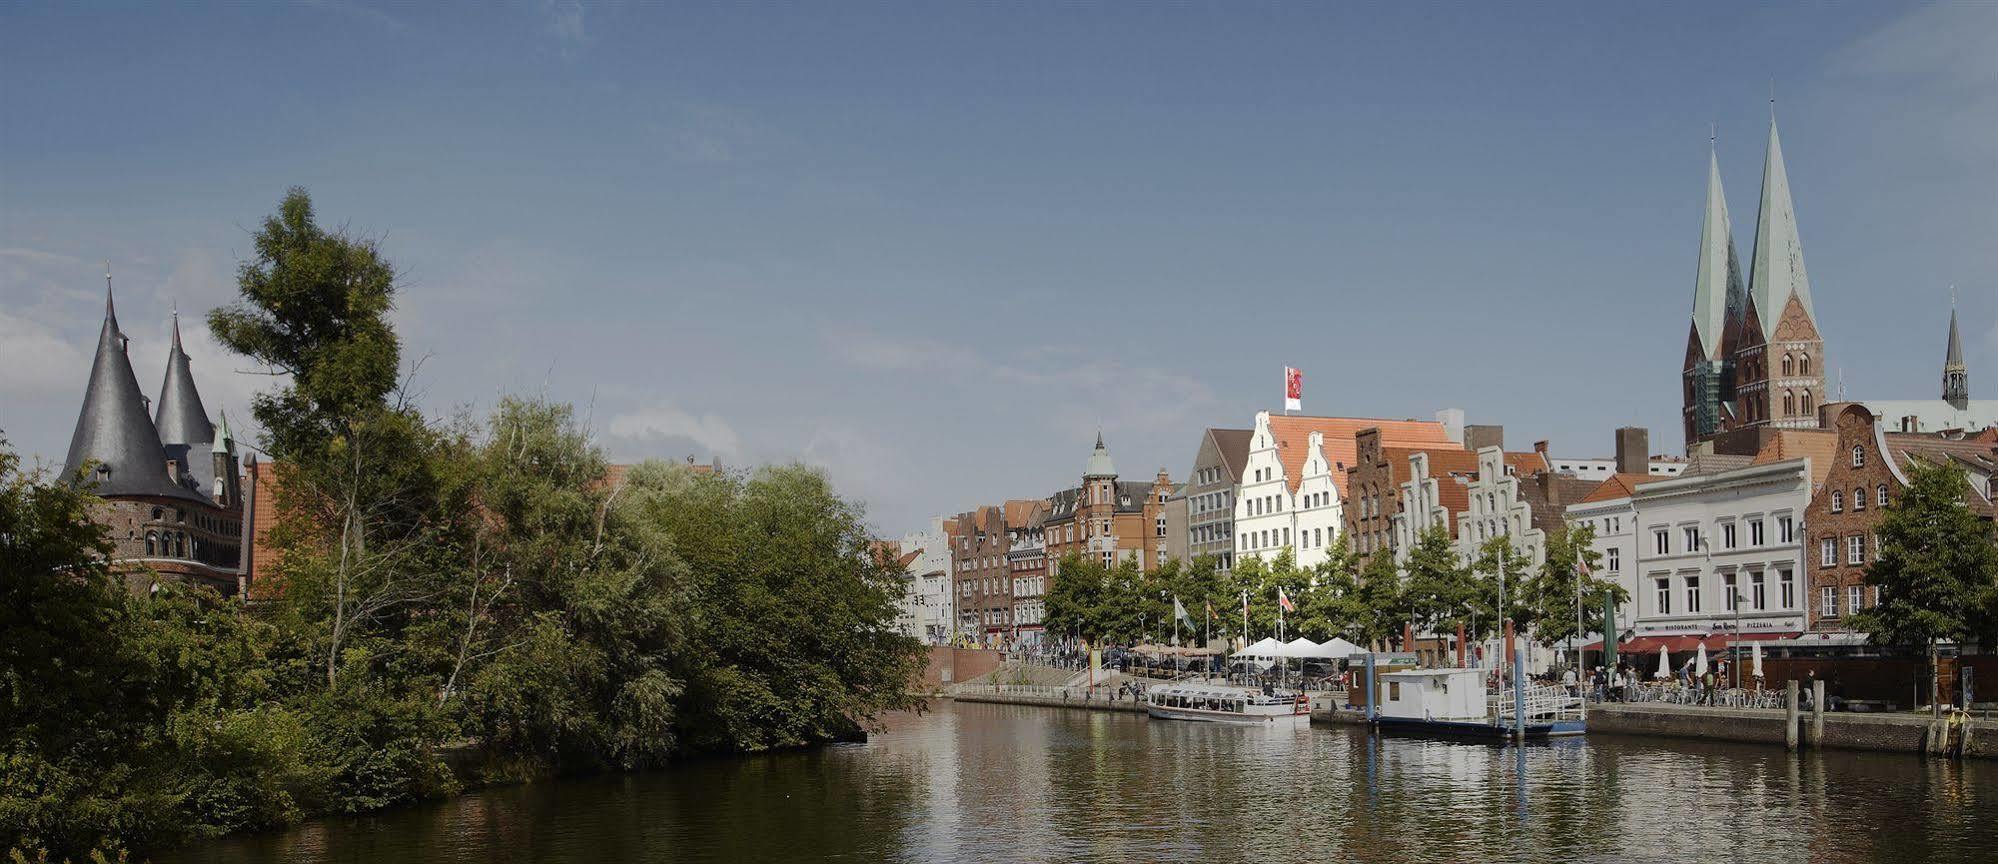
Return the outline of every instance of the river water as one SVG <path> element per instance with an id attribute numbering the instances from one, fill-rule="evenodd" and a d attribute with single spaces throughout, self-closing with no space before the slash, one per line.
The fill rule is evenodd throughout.
<path id="1" fill-rule="evenodd" d="M 989 861 L 1416 862 L 1523 861 L 1998 862 L 1998 763 L 1951 764 L 1898 754 L 1790 753 L 1774 747 L 1605 736 L 1522 748 L 1372 736 L 1350 727 L 1232 727 L 1064 709 L 945 703 L 927 714 L 894 715 L 867 743 L 749 757 L 705 760 L 659 772 L 501 788 L 367 818 L 317 820 L 281 833 L 235 838 L 173 851 L 161 862 L 542 862 Z"/>

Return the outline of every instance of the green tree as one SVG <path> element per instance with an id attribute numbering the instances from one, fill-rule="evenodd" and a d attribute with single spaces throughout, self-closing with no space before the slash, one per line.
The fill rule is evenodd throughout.
<path id="1" fill-rule="evenodd" d="M 1411 605 L 1401 575 L 1390 553 L 1382 549 L 1370 556 L 1359 577 L 1356 631 L 1369 645 L 1399 645 L 1404 632 L 1404 625 L 1411 620 Z"/>
<path id="2" fill-rule="evenodd" d="M 1607 591 L 1616 603 L 1628 602 L 1628 593 L 1615 581 L 1594 576 L 1601 555 L 1593 547 L 1593 526 L 1581 524 L 1554 531 L 1547 539 L 1546 558 L 1538 573 L 1526 585 L 1526 602 L 1532 631 L 1543 644 L 1555 644 L 1576 636 L 1578 623 L 1587 632 L 1590 625 L 1600 622 L 1600 613 L 1590 613 L 1591 608 L 1600 609 L 1601 599 Z"/>
<path id="3" fill-rule="evenodd" d="M 1051 576 L 1045 603 L 1044 624 L 1048 631 L 1064 639 L 1082 640 L 1096 646 L 1104 636 L 1104 617 L 1107 571 L 1097 559 L 1071 552 L 1059 559 Z"/>
<path id="4" fill-rule="evenodd" d="M 674 657 L 673 676 L 685 683 L 676 703 L 678 735 L 696 750 L 757 750 L 843 739 L 875 724 L 882 712 L 916 705 L 906 686 L 922 668 L 922 646 L 895 630 L 901 575 L 868 550 L 871 540 L 860 506 L 835 495 L 822 471 L 798 465 L 763 468 L 749 474 L 696 475 L 682 466 L 648 462 L 628 475 L 629 517 L 661 527 L 686 569 L 689 596 L 684 649 Z M 623 598 L 597 592 L 591 615 L 615 613 Z M 646 686 L 662 689 L 667 682 L 654 675 Z"/>
<path id="5" fill-rule="evenodd" d="M 1502 632 L 1505 621 L 1511 620 L 1518 632 L 1524 632 L 1532 618 L 1527 601 L 1528 584 L 1532 577 L 1527 559 L 1513 544 L 1509 536 L 1501 535 L 1489 538 L 1480 546 L 1478 558 L 1470 566 L 1477 580 L 1473 616 L 1467 629 L 1469 638 L 1479 641 L 1490 638 Z"/>
<path id="6" fill-rule="evenodd" d="M 1345 536 L 1342 532 L 1328 551 L 1328 558 L 1312 569 L 1310 576 L 1310 589 L 1300 604 L 1298 627 L 1299 633 L 1322 643 L 1338 636 L 1357 642 L 1365 638 L 1359 634 L 1367 614 L 1362 602 L 1356 555 L 1351 553 Z"/>
<path id="7" fill-rule="evenodd" d="M 1912 460 L 1908 467 L 1908 487 L 1879 516 L 1876 528 L 1877 555 L 1867 570 L 1866 581 L 1877 588 L 1877 604 L 1854 615 L 1847 624 L 1869 634 L 1878 645 L 1925 649 L 1929 661 L 1929 681 L 1934 682 L 1938 642 L 1948 639 L 1964 645 L 1980 636 L 1990 622 L 1984 615 L 1998 600 L 1998 547 L 1994 547 L 1991 523 L 1978 517 L 1965 502 L 1969 488 L 1966 473 L 1953 463 Z"/>
<path id="8" fill-rule="evenodd" d="M 1418 628 L 1440 632 L 1453 631 L 1460 625 L 1469 628 L 1474 617 L 1479 586 L 1470 570 L 1461 564 L 1454 544 L 1443 525 L 1437 525 L 1425 530 L 1410 551 L 1405 565 L 1407 604 L 1412 613 L 1410 619 Z"/>

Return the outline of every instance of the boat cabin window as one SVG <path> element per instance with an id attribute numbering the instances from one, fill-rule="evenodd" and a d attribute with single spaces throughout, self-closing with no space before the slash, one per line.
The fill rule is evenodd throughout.
<path id="1" fill-rule="evenodd" d="M 1400 682 L 1392 680 L 1389 684 L 1389 699 L 1393 701 L 1399 701 L 1401 698 L 1400 692 L 1401 688 Z"/>

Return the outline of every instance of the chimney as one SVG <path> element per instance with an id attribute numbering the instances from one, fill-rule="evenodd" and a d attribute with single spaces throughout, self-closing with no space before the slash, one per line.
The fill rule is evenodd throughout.
<path id="1" fill-rule="evenodd" d="M 1460 445 L 1464 443 L 1465 412 L 1461 409 L 1451 408 L 1435 412 L 1435 420 L 1443 426 L 1447 439 Z"/>
<path id="2" fill-rule="evenodd" d="M 1502 425 L 1467 425 L 1464 431 L 1464 445 L 1466 449 L 1475 452 L 1487 447 L 1497 447 L 1504 450 L 1504 434 Z"/>
<path id="3" fill-rule="evenodd" d="M 1616 472 L 1627 474 L 1649 474 L 1648 429 L 1641 427 L 1624 427 L 1616 430 L 1615 437 Z"/>

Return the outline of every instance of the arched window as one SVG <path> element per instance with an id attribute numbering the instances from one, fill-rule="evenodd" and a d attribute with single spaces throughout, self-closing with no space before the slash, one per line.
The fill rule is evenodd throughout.
<path id="1" fill-rule="evenodd" d="M 1887 484 L 1882 483 L 1877 488 L 1877 498 L 1876 503 L 1880 506 L 1887 506 L 1889 503 L 1889 492 Z"/>
<path id="2" fill-rule="evenodd" d="M 1839 490 L 1834 490 L 1832 494 L 1830 511 L 1835 513 L 1843 512 L 1843 492 Z"/>
<path id="3" fill-rule="evenodd" d="M 158 535 L 154 532 L 149 531 L 145 536 L 145 555 L 151 558 L 157 554 L 157 539 Z"/>
<path id="4" fill-rule="evenodd" d="M 1783 415 L 1787 417 L 1795 415 L 1795 410 L 1796 406 L 1794 394 L 1790 391 L 1786 389 L 1783 396 Z"/>
<path id="5" fill-rule="evenodd" d="M 1856 445 L 1851 449 L 1851 466 L 1856 468 L 1865 466 L 1865 452 L 1862 446 Z"/>
<path id="6" fill-rule="evenodd" d="M 1814 409 L 1813 394 L 1807 389 L 1803 391 L 1800 402 L 1801 412 L 1805 414 L 1810 414 Z"/>
<path id="7" fill-rule="evenodd" d="M 1792 355 L 1786 353 L 1781 361 L 1782 365 L 1782 371 L 1785 376 L 1793 375 L 1795 367 Z"/>
<path id="8" fill-rule="evenodd" d="M 1811 375 L 1811 360 L 1808 354 L 1798 356 L 1798 367 L 1800 375 Z"/>
<path id="9" fill-rule="evenodd" d="M 1863 487 L 1856 487 L 1853 492 L 1852 500 L 1853 510 L 1857 511 L 1864 510 L 1866 506 L 1867 495 Z"/>

